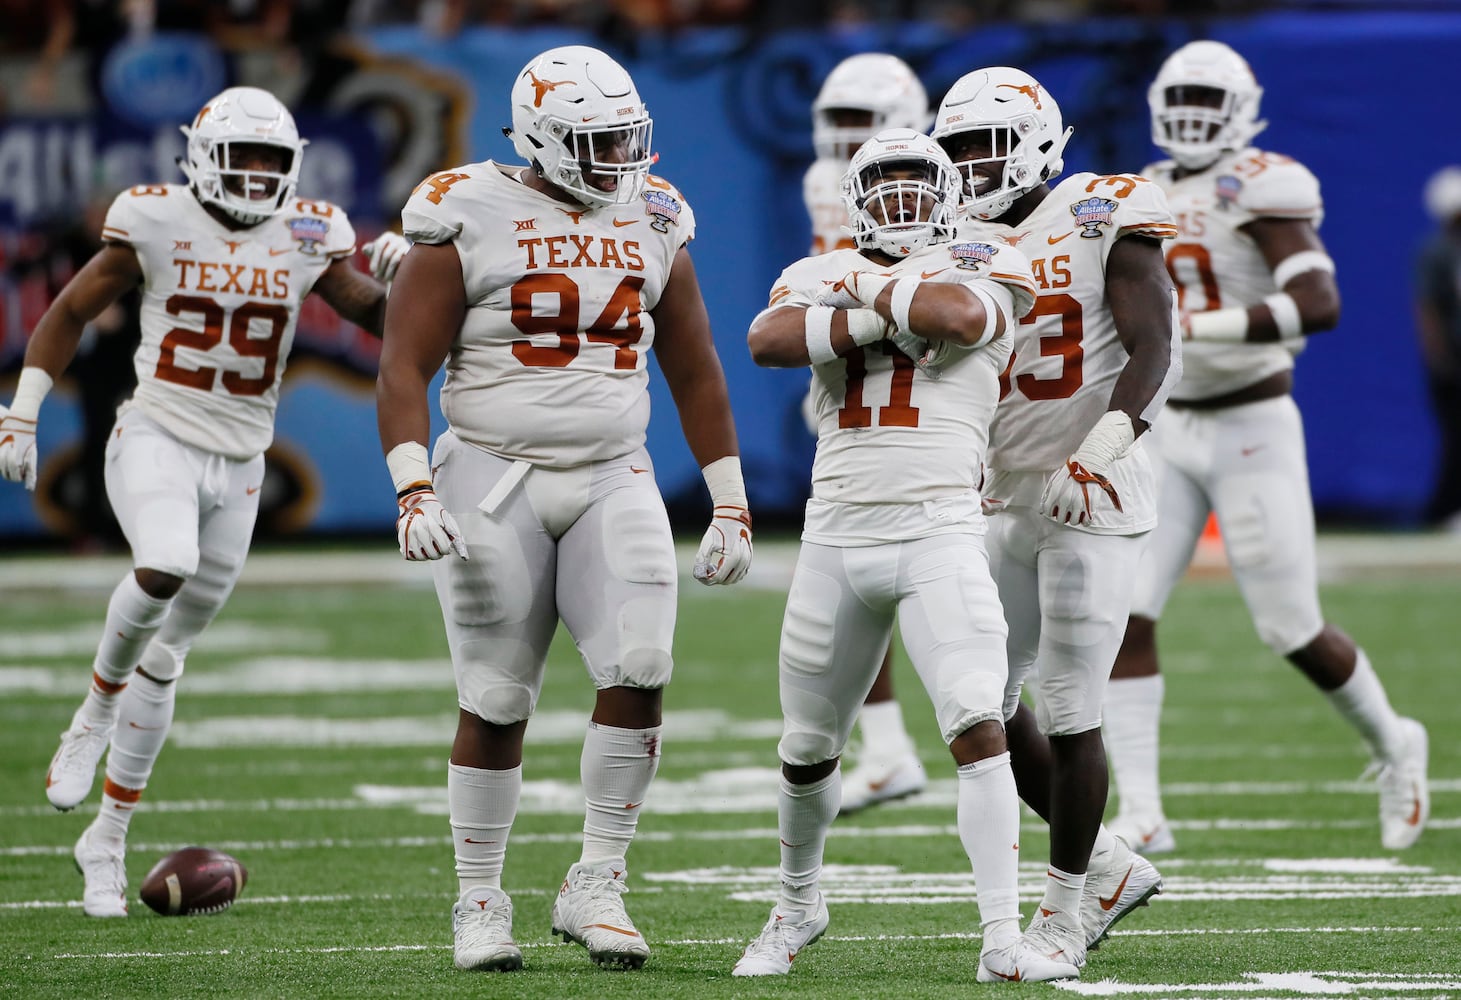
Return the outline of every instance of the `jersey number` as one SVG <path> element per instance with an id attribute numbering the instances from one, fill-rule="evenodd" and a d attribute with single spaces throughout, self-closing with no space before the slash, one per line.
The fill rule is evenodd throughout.
<path id="1" fill-rule="evenodd" d="M 1187 310 L 1186 297 L 1188 288 L 1200 285 L 1204 298 L 1204 303 L 1199 311 L 1211 310 L 1221 308 L 1220 292 L 1209 251 L 1202 244 L 1175 244 L 1168 250 L 1166 259 L 1168 271 L 1177 287 L 1179 309 Z"/>
<path id="2" fill-rule="evenodd" d="M 1017 357 L 1013 354 L 1000 379 L 1000 398 L 1002 402 L 1015 388 L 1031 401 L 1062 399 L 1072 397 L 1083 386 L 1083 310 L 1079 301 L 1065 292 L 1038 296 L 1030 312 L 1020 320 L 1021 324 L 1034 324 L 1041 316 L 1059 316 L 1061 321 L 1058 333 L 1038 337 L 1039 357 L 1061 357 L 1061 371 L 1055 378 L 1040 378 L 1029 372 L 1013 375 L 1012 371 Z"/>
<path id="3" fill-rule="evenodd" d="M 578 355 L 581 346 L 579 332 L 591 343 L 605 343 L 615 346 L 614 366 L 615 370 L 634 370 L 639 358 L 632 346 L 642 338 L 640 293 L 644 283 L 643 276 L 627 276 L 622 279 L 597 319 L 586 330 L 580 327 L 581 290 L 573 279 L 562 273 L 541 273 L 527 276 L 514 284 L 510 289 L 511 323 L 526 335 L 556 334 L 559 342 L 554 346 L 539 346 L 525 340 L 512 341 L 512 354 L 526 367 L 564 368 Z M 535 311 L 536 296 L 557 296 L 557 309 L 549 314 Z M 622 317 L 624 324 L 622 329 L 617 328 Z"/>
<path id="4" fill-rule="evenodd" d="M 224 371 L 221 383 L 230 394 L 240 396 L 258 396 L 267 391 L 274 383 L 281 338 L 289 320 L 289 311 L 285 306 L 275 303 L 248 302 L 234 309 L 230 318 L 217 302 L 209 298 L 177 294 L 168 299 L 165 310 L 171 315 L 197 314 L 203 318 L 204 327 L 201 331 L 175 327 L 162 340 L 155 375 L 158 379 L 206 392 L 212 390 L 219 371 L 213 367 L 186 368 L 176 364 L 175 351 L 181 347 L 207 352 L 222 342 L 226 318 L 229 343 L 239 356 L 264 359 L 263 372 L 258 378 L 249 378 L 236 371 Z M 256 320 L 268 325 L 268 334 L 262 338 L 250 336 Z"/>
<path id="5" fill-rule="evenodd" d="M 901 352 L 888 347 L 893 366 L 889 403 L 878 408 L 876 425 L 886 427 L 917 427 L 919 422 L 919 409 L 911 405 L 912 384 L 916 367 L 913 361 Z M 860 347 L 846 355 L 846 381 L 844 403 L 838 412 L 838 425 L 841 429 L 870 427 L 874 425 L 872 408 L 862 403 L 867 372 L 865 348 Z"/>

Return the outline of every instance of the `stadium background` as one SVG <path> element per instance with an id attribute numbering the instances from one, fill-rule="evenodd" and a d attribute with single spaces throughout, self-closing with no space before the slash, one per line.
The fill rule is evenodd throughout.
<path id="1" fill-rule="evenodd" d="M 364 240 L 399 223 L 398 208 L 420 177 L 463 160 L 516 159 L 502 133 L 511 79 L 532 53 L 577 41 L 605 47 L 629 68 L 654 117 L 658 171 L 682 188 L 700 220 L 693 252 L 732 391 L 752 502 L 761 523 L 797 523 L 813 444 L 797 415 L 804 375 L 754 367 L 742 336 L 780 268 L 805 252 L 809 239 L 799 180 L 811 157 L 808 107 L 823 76 L 844 56 L 869 49 L 898 53 L 920 74 L 934 103 L 961 74 L 984 64 L 1018 64 L 1044 81 L 1077 131 L 1065 156 L 1069 171 L 1135 172 L 1153 158 L 1144 93 L 1164 55 L 1190 38 L 1217 37 L 1246 55 L 1265 90 L 1263 145 L 1305 161 L 1322 181 L 1327 213 L 1322 233 L 1338 265 L 1345 310 L 1339 330 L 1319 337 L 1300 360 L 1296 394 L 1306 419 L 1315 504 L 1326 523 L 1414 526 L 1430 486 L 1435 443 L 1410 305 L 1410 263 L 1427 226 L 1419 191 L 1434 169 L 1456 160 L 1454 94 L 1461 91 L 1461 5 L 1445 3 L 1284 5 L 1181 17 L 1198 3 L 1023 3 L 960 4 L 868 3 L 767 5 L 745 2 L 655 4 L 275 3 L 152 4 L 151 21 L 126 24 L 117 5 L 80 0 L 48 6 L 0 2 L 8 27 L 0 45 L 0 400 L 10 398 L 30 328 L 71 273 L 91 252 L 106 202 L 127 185 L 180 179 L 172 161 L 183 149 L 178 129 L 213 92 L 235 83 L 269 87 L 293 108 L 309 145 L 299 194 L 341 203 Z M 394 509 L 376 435 L 372 390 L 378 345 L 316 302 L 306 308 L 285 382 L 259 534 L 389 534 Z M 109 530 L 94 476 L 97 440 L 106 436 L 116 393 L 127 391 L 130 346 L 124 321 L 113 336 L 92 335 L 40 420 L 41 484 L 35 495 L 0 488 L 0 537 L 13 541 L 101 541 Z M 706 501 L 662 381 L 656 375 L 649 446 L 677 522 L 697 530 Z M 69 36 L 56 25 L 70 12 Z"/>

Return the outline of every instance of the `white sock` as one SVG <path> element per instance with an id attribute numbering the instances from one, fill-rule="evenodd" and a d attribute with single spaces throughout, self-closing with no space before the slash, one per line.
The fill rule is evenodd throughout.
<path id="1" fill-rule="evenodd" d="M 581 778 L 586 804 L 581 863 L 596 863 L 625 858 L 636 829 L 641 810 L 659 763 L 661 726 L 636 731 L 590 723 L 581 754 Z"/>
<path id="2" fill-rule="evenodd" d="M 1121 815 L 1164 816 L 1159 787 L 1159 729 L 1164 693 L 1164 677 L 1158 675 L 1117 679 L 1109 682 L 1104 700 L 1102 733 L 1116 783 Z"/>
<path id="3" fill-rule="evenodd" d="M 985 950 L 1002 947 L 1019 934 L 1018 877 L 1020 806 L 1008 751 L 958 768 L 956 817 L 960 839 L 972 863 Z"/>
<path id="4" fill-rule="evenodd" d="M 522 785 L 522 769 L 520 765 L 510 770 L 488 770 L 448 763 L 448 799 L 457 874 L 461 893 L 479 886 L 500 888 L 508 837 L 518 809 Z"/>
<path id="5" fill-rule="evenodd" d="M 797 786 L 781 776 L 778 809 L 778 825 L 781 845 L 779 906 L 804 910 L 816 903 L 827 833 L 841 805 L 841 773 L 840 766 L 822 780 Z"/>
<path id="6" fill-rule="evenodd" d="M 109 775 L 104 781 L 103 792 L 97 818 L 91 828 L 97 841 L 119 847 L 124 847 L 133 812 L 142 795 L 142 789 L 130 789 L 116 784 Z"/>
<path id="7" fill-rule="evenodd" d="M 1073 915 L 1079 923 L 1079 907 L 1086 880 L 1085 872 L 1078 874 L 1065 872 L 1050 866 L 1047 870 L 1046 888 L 1040 906 L 1043 911 L 1060 912 Z"/>
<path id="8" fill-rule="evenodd" d="M 139 662 L 143 650 L 166 618 L 172 603 L 171 599 L 159 600 L 148 595 L 137 582 L 134 573 L 129 572 L 115 588 L 109 600 L 104 629 L 93 663 L 93 683 L 81 710 L 83 720 L 92 725 L 110 725 L 116 715 L 118 699 Z"/>
<path id="9" fill-rule="evenodd" d="M 134 807 L 140 799 L 163 747 L 173 719 L 176 693 L 176 681 L 160 682 L 138 671 L 121 698 L 106 760 L 105 782 L 97 826 L 99 835 L 124 842 Z"/>
<path id="10" fill-rule="evenodd" d="M 914 745 L 906 730 L 900 706 L 896 699 L 887 701 L 865 704 L 860 711 L 858 724 L 862 739 L 862 752 L 859 760 L 892 761 L 914 752 Z"/>
<path id="11" fill-rule="evenodd" d="M 1376 758 L 1385 761 L 1395 760 L 1404 749 L 1404 740 L 1399 724 L 1400 719 L 1389 703 L 1386 693 L 1364 650 L 1357 648 L 1357 658 L 1352 676 L 1339 688 L 1325 693 L 1330 702 L 1361 735 Z"/>

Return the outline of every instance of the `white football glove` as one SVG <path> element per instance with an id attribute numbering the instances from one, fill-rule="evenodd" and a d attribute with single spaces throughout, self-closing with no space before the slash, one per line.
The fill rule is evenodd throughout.
<path id="1" fill-rule="evenodd" d="M 362 247 L 373 276 L 383 283 L 389 284 L 394 278 L 401 263 L 413 245 L 410 240 L 401 235 L 387 231 Z"/>
<path id="2" fill-rule="evenodd" d="M 932 379 L 941 378 L 941 364 L 946 355 L 943 342 L 931 341 L 912 333 L 894 328 L 887 339 L 902 353 L 911 359 L 919 369 Z"/>
<path id="3" fill-rule="evenodd" d="M 397 537 L 402 554 L 409 561 L 435 560 L 453 551 L 462 559 L 468 559 L 468 552 L 460 529 L 452 515 L 441 505 L 430 484 L 423 484 L 407 490 L 398 497 Z"/>
<path id="4" fill-rule="evenodd" d="M 1121 410 L 1112 410 L 1104 414 L 1088 433 L 1074 454 L 1047 479 L 1040 498 L 1040 512 L 1061 524 L 1088 526 L 1099 524 L 1103 513 L 1113 509 L 1119 513 L 1123 511 L 1120 497 L 1106 475 L 1112 464 L 1129 450 L 1134 440 L 1134 430 L 1130 418 Z"/>
<path id="5" fill-rule="evenodd" d="M 842 309 L 871 308 L 884 287 L 896 279 L 887 275 L 861 271 L 850 271 L 840 279 L 826 286 L 816 298 L 818 304 Z"/>
<path id="6" fill-rule="evenodd" d="M 743 578 L 749 570 L 753 555 L 751 517 L 747 509 L 739 506 L 719 505 L 714 508 L 712 521 L 700 544 L 693 567 L 693 578 L 706 585 L 734 584 Z"/>
<path id="7" fill-rule="evenodd" d="M 0 476 L 11 481 L 23 483 L 27 490 L 34 491 L 37 479 L 36 422 L 11 416 L 7 408 L 0 407 Z"/>

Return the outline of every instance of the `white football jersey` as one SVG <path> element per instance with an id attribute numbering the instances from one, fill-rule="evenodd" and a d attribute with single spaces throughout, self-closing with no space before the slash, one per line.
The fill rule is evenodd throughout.
<path id="1" fill-rule="evenodd" d="M 1008 335 L 982 348 L 970 352 L 949 346 L 939 379 L 931 378 L 887 341 L 861 348 L 833 361 L 813 367 L 812 399 L 818 439 L 804 539 L 848 544 L 848 505 L 913 505 L 962 495 L 975 499 L 991 419 L 998 396 L 998 376 L 1010 355 Z M 1023 315 L 1034 300 L 1034 282 L 1023 254 L 1004 245 L 969 241 L 931 246 L 885 268 L 854 250 L 838 250 L 801 260 L 785 269 L 771 292 L 769 307 L 814 305 L 822 291 L 852 270 L 969 285 L 992 282 L 1006 286 L 1013 296 L 1016 315 Z M 885 533 L 863 539 L 865 543 L 896 540 Z"/>
<path id="2" fill-rule="evenodd" d="M 992 426 L 989 459 L 991 473 L 984 492 L 990 502 L 1010 506 L 1035 506 L 1048 473 L 1062 466 L 1109 407 L 1112 390 L 1129 356 L 1118 335 L 1106 296 L 1106 266 L 1109 253 L 1119 239 L 1132 234 L 1166 241 L 1177 233 L 1161 188 L 1140 176 L 1079 173 L 1060 181 L 1028 217 L 1016 226 L 967 218 L 960 226 L 960 237 L 1001 240 L 1021 248 L 1029 258 L 1039 292 L 1034 306 L 1014 332 L 1013 359 L 1001 378 L 1001 401 Z M 1109 519 L 1102 532 L 1125 533 L 1148 529 L 1156 518 L 1149 463 L 1139 443 L 1109 471 L 1126 511 Z M 1172 348 L 1174 363 L 1182 348 L 1174 330 Z"/>
<path id="3" fill-rule="evenodd" d="M 848 164 L 842 161 L 828 158 L 819 158 L 808 168 L 803 181 L 803 195 L 812 230 L 812 244 L 809 254 L 816 256 L 837 249 L 856 249 L 848 226 L 849 222 L 840 187 Z"/>
<path id="4" fill-rule="evenodd" d="M 133 360 L 138 380 L 134 403 L 180 441 L 240 461 L 262 453 L 271 444 L 280 385 L 302 303 L 326 267 L 355 253 L 355 234 L 343 210 L 326 202 L 294 199 L 279 213 L 252 227 L 234 230 L 214 219 L 184 184 L 135 186 L 114 199 L 101 232 L 104 241 L 130 246 L 136 254 L 144 277 L 140 317 L 141 341 Z"/>
<path id="5" fill-rule="evenodd" d="M 448 358 L 441 398 L 442 412 L 458 436 L 499 456 L 554 468 L 572 467 L 629 454 L 644 443 L 650 408 L 646 355 L 656 335 L 651 314 L 667 282 L 677 250 L 694 236 L 695 217 L 679 192 L 665 181 L 651 176 L 636 203 L 592 208 L 560 202 L 517 181 L 517 170 L 485 161 L 434 174 L 417 187 L 403 211 L 404 232 L 411 240 L 433 244 L 453 242 L 460 256 L 467 301 L 466 317 Z"/>
<path id="6" fill-rule="evenodd" d="M 1298 219 L 1320 226 L 1323 210 L 1318 181 L 1301 163 L 1284 156 L 1252 148 L 1227 153 L 1205 170 L 1173 180 L 1175 164 L 1169 160 L 1152 165 L 1145 173 L 1165 189 L 1180 234 L 1167 249 L 1168 267 L 1178 290 L 1180 305 L 1189 312 L 1253 306 L 1278 290 L 1262 251 L 1241 228 L 1259 218 Z M 1183 375 L 1171 398 L 1179 400 L 1203 400 L 1239 390 L 1278 372 L 1289 370 L 1306 341 L 1301 339 L 1263 344 L 1190 341 L 1185 344 Z"/>

